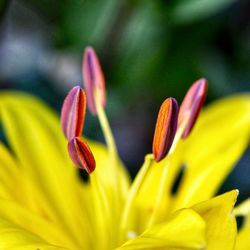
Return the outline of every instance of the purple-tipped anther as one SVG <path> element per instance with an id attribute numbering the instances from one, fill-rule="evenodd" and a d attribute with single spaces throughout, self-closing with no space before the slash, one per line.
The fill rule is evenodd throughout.
<path id="1" fill-rule="evenodd" d="M 93 48 L 88 46 L 85 50 L 84 54 L 83 63 L 83 81 L 85 88 L 87 97 L 87 101 L 88 107 L 90 111 L 93 115 L 96 114 L 96 110 L 94 96 L 94 90 L 98 91 L 98 97 L 100 98 L 100 102 L 103 108 L 106 104 L 106 88 L 104 76 L 101 67 L 99 60 Z"/>
<path id="2" fill-rule="evenodd" d="M 180 110 L 178 120 L 178 129 L 185 120 L 186 125 L 183 132 L 182 137 L 184 140 L 190 134 L 193 127 L 197 119 L 203 105 L 205 101 L 208 87 L 207 80 L 205 79 L 200 79 L 193 83 L 192 85 L 185 96 L 183 101 L 180 107 Z"/>
<path id="3" fill-rule="evenodd" d="M 68 140 L 69 141 L 73 138 L 79 136 L 81 136 L 84 125 L 85 116 L 86 108 L 86 96 L 84 90 L 78 86 L 75 87 L 71 89 L 71 90 L 66 97 L 63 104 L 61 114 L 61 124 L 63 132 L 65 136 Z"/>
<path id="4" fill-rule="evenodd" d="M 166 99 L 162 104 L 159 111 L 155 129 L 152 149 L 155 161 L 158 162 L 162 160 L 168 153 L 172 145 L 176 132 L 177 127 L 178 111 L 178 105 L 177 101 L 173 98 L 169 97 L 171 98 Z"/>
<path id="5" fill-rule="evenodd" d="M 85 169 L 89 174 L 94 171 L 96 165 L 94 157 L 86 141 L 79 137 L 75 137 L 70 140 L 68 144 L 68 151 L 71 159 L 77 167 L 81 169 Z"/>

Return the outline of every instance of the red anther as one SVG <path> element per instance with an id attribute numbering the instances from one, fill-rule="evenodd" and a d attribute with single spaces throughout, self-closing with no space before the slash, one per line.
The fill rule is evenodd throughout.
<path id="1" fill-rule="evenodd" d="M 207 91 L 208 87 L 207 80 L 205 79 L 199 79 L 190 87 L 186 95 L 185 96 L 183 101 L 180 107 L 180 110 L 178 120 L 178 126 L 179 128 L 185 118 L 187 118 L 187 123 L 183 132 L 182 137 L 184 139 L 189 135 L 197 119 L 201 109 L 205 101 Z"/>
<path id="2" fill-rule="evenodd" d="M 61 124 L 63 132 L 65 136 L 68 140 L 69 141 L 73 138 L 79 136 L 81 136 L 84 125 L 85 116 L 86 108 L 86 96 L 84 90 L 78 86 L 75 87 L 71 89 L 71 90 L 66 97 L 63 104 L 61 114 Z"/>
<path id="3" fill-rule="evenodd" d="M 86 141 L 85 141 L 80 137 L 75 137 L 70 140 L 68 144 L 68 151 L 71 158 L 75 165 L 81 169 L 85 169 L 89 174 L 94 171 L 96 165 L 94 157 Z"/>
<path id="4" fill-rule="evenodd" d="M 100 99 L 100 101 L 103 107 L 105 107 L 106 103 L 106 88 L 104 76 L 101 67 L 100 63 L 96 54 L 93 48 L 88 46 L 85 50 L 84 54 L 83 65 L 83 81 L 85 88 L 86 91 L 88 108 L 92 114 L 96 114 L 96 110 L 94 96 L 95 87 L 98 92 L 98 95 Z"/>
<path id="5" fill-rule="evenodd" d="M 166 156 L 170 149 L 172 145 L 175 135 L 177 127 L 178 109 L 178 105 L 177 101 L 173 98 L 170 97 L 164 101 L 160 108 L 156 124 L 153 142 L 153 149 L 152 149 L 156 162 L 160 161 Z"/>

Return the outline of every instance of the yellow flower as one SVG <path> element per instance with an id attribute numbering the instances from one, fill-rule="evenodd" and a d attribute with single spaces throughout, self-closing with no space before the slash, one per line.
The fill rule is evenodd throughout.
<path id="1" fill-rule="evenodd" d="M 96 102 L 92 110 L 98 114 L 107 142 L 107 146 L 88 140 L 88 144 L 95 158 L 96 168 L 88 181 L 83 182 L 69 157 L 66 146 L 67 142 L 62 133 L 58 116 L 46 105 L 32 96 L 17 92 L 1 92 L 0 97 L 1 121 L 8 146 L 0 143 L 0 249 L 23 250 L 67 249 L 76 250 L 109 250 L 113 249 L 126 250 L 146 249 L 187 250 L 197 249 L 216 250 L 245 250 L 250 249 L 250 201 L 248 200 L 232 211 L 239 191 L 234 190 L 213 198 L 221 184 L 239 159 L 249 143 L 250 123 L 250 95 L 244 94 L 228 97 L 210 105 L 203 110 L 190 136 L 185 140 L 174 141 L 169 154 L 157 163 L 152 154 L 146 155 L 144 163 L 133 183 L 118 157 L 113 139 L 103 108 Z M 235 216 L 245 216 L 245 223 L 237 235 Z M 177 190 L 172 190 L 177 177 L 184 168 L 184 173 Z"/>

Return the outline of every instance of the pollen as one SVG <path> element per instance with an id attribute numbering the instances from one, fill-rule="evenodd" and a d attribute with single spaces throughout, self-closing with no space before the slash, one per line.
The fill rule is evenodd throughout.
<path id="1" fill-rule="evenodd" d="M 192 129 L 194 126 L 202 107 L 205 101 L 208 87 L 207 80 L 205 79 L 199 79 L 191 86 L 186 94 L 182 103 L 180 107 L 180 110 L 178 120 L 178 129 L 182 124 L 184 122 L 186 118 L 187 119 L 184 131 L 181 138 L 185 139 L 191 133 Z"/>
<path id="2" fill-rule="evenodd" d="M 94 157 L 86 141 L 79 137 L 74 137 L 68 144 L 68 151 L 71 158 L 75 165 L 81 169 L 85 169 L 89 174 L 94 171 L 96 165 Z"/>
<path id="3" fill-rule="evenodd" d="M 175 99 L 170 97 L 164 101 L 160 108 L 156 124 L 153 142 L 153 147 L 152 152 L 153 150 L 154 157 L 157 162 L 161 161 L 167 154 L 169 151 L 173 142 L 177 127 L 178 108 L 178 104 L 176 100 Z"/>
<path id="4" fill-rule="evenodd" d="M 91 47 L 87 47 L 85 50 L 84 54 L 83 63 L 83 68 L 82 72 L 83 76 L 83 81 L 85 88 L 87 96 L 87 101 L 88 107 L 90 111 L 92 114 L 96 114 L 95 99 L 95 91 L 97 91 L 98 92 L 99 100 L 103 108 L 106 104 L 106 88 L 105 81 L 101 66 L 98 58 L 95 52 L 95 50 Z"/>
<path id="5" fill-rule="evenodd" d="M 65 136 L 69 141 L 73 138 L 79 136 L 81 136 L 84 125 L 85 116 L 86 110 L 86 96 L 84 90 L 78 86 L 75 87 L 69 92 L 65 99 L 62 107 L 61 118 L 61 124 L 63 132 Z"/>

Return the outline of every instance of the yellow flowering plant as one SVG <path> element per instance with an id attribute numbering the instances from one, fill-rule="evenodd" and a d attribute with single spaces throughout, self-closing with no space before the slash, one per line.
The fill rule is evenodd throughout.
<path id="1" fill-rule="evenodd" d="M 92 48 L 87 48 L 84 55 L 83 72 L 85 91 L 80 87 L 74 87 L 67 96 L 62 107 L 61 124 L 57 115 L 45 103 L 25 93 L 4 91 L 0 93 L 0 107 L 2 127 L 6 136 L 7 144 L 0 143 L 0 249 L 17 250 L 25 249 L 30 250 L 60 249 L 81 250 L 109 250 L 113 249 L 126 250 L 148 249 L 185 250 L 201 249 L 212 250 L 250 250 L 250 199 L 234 208 L 239 190 L 233 190 L 218 196 L 214 197 L 219 187 L 230 172 L 249 144 L 250 122 L 250 95 L 240 94 L 222 99 L 213 103 L 201 110 L 206 95 L 207 83 L 204 78 L 195 82 L 188 91 L 180 107 L 174 98 L 167 98 L 161 106 L 157 120 L 151 153 L 145 156 L 145 160 L 135 179 L 131 180 L 117 152 L 116 145 L 105 112 L 106 97 L 104 77 L 97 56 Z M 106 146 L 82 137 L 85 116 L 86 102 L 92 114 L 97 115 L 106 140 Z M 89 180 L 83 182 L 75 165 L 89 172 Z M 171 192 L 177 177 L 183 169 L 183 176 L 176 192 Z M 236 216 L 244 216 L 243 226 L 237 232 Z"/>

